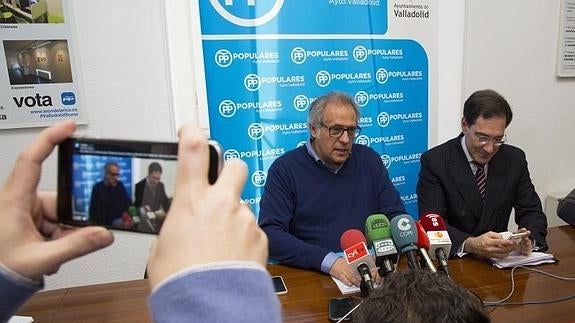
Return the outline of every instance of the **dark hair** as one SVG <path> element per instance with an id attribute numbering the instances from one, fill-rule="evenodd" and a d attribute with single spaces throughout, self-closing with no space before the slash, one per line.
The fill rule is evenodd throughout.
<path id="1" fill-rule="evenodd" d="M 149 164 L 148 169 L 148 174 L 152 174 L 154 172 L 162 172 L 162 168 L 160 164 L 157 162 L 153 162 Z"/>
<path id="2" fill-rule="evenodd" d="M 104 166 L 104 173 L 107 174 L 109 167 L 114 166 L 118 168 L 119 168 L 119 164 L 115 161 L 111 160 L 111 161 L 106 162 Z"/>
<path id="3" fill-rule="evenodd" d="M 482 116 L 485 120 L 494 117 L 504 117 L 506 120 L 506 127 L 510 124 L 513 115 L 510 106 L 503 96 L 491 89 L 487 89 L 485 90 L 480 90 L 475 92 L 465 101 L 463 115 L 466 122 L 469 126 L 473 125 L 479 116 Z"/>
<path id="4" fill-rule="evenodd" d="M 360 116 L 360 112 L 358 106 L 350 96 L 342 92 L 334 91 L 323 95 L 315 100 L 312 104 L 309 110 L 308 121 L 308 126 L 319 126 L 323 121 L 325 108 L 328 103 L 337 103 L 351 106 L 354 110 L 356 117 L 358 123 Z"/>
<path id="5" fill-rule="evenodd" d="M 355 322 L 366 322 L 395 323 L 403 322 L 418 323 L 440 323 L 447 322 L 472 323 L 490 322 L 490 318 L 483 310 L 483 305 L 480 299 L 464 288 L 458 285 L 450 278 L 442 274 L 434 274 L 428 271 L 418 270 L 410 270 L 406 271 L 393 273 L 387 276 L 381 286 L 371 291 L 371 295 L 362 302 L 353 317 Z"/>

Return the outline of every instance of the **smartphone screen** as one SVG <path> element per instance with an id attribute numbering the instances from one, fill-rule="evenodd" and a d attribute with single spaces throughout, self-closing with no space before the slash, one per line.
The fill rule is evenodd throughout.
<path id="1" fill-rule="evenodd" d="M 271 278 L 274 286 L 275 293 L 279 295 L 282 295 L 287 293 L 287 288 L 281 276 L 275 276 Z"/>
<path id="2" fill-rule="evenodd" d="M 342 298 L 332 298 L 329 300 L 328 313 L 328 318 L 332 321 L 338 321 L 351 311 L 353 307 L 353 300 L 349 297 L 344 297 Z M 343 320 L 351 320 L 351 315 L 349 315 Z"/>
<path id="3" fill-rule="evenodd" d="M 76 138 L 69 138 L 59 145 L 58 154 L 58 185 L 57 212 L 60 222 L 76 226 L 99 225 L 114 229 L 154 234 L 158 234 L 171 204 L 175 186 L 178 143 Z M 207 175 L 210 184 L 215 182 L 222 166 L 221 149 L 215 141 L 210 141 L 210 166 Z"/>

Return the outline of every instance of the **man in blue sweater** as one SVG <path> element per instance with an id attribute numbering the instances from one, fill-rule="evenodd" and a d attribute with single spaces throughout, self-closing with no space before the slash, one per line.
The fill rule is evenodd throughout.
<path id="1" fill-rule="evenodd" d="M 406 212 L 399 194 L 389 179 L 387 171 L 379 155 L 369 147 L 353 143 L 359 132 L 359 110 L 352 98 L 342 92 L 332 92 L 318 98 L 310 108 L 308 119 L 310 138 L 307 143 L 279 157 L 270 167 L 260 205 L 259 224 L 268 236 L 270 259 L 290 266 L 312 269 L 329 274 L 348 285 L 359 285 L 359 276 L 351 270 L 344 259 L 335 253 L 340 251 L 340 237 L 347 229 L 364 229 L 366 217 L 375 213 L 382 213 L 390 217 Z"/>

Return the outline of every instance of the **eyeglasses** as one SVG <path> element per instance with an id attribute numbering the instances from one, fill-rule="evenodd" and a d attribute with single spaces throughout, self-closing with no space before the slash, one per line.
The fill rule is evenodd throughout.
<path id="1" fill-rule="evenodd" d="M 112 172 L 108 173 L 110 175 L 114 177 L 119 177 L 120 175 L 120 173 L 110 173 Z"/>
<path id="2" fill-rule="evenodd" d="M 492 138 L 488 136 L 475 133 L 474 134 L 474 135 L 479 144 L 483 146 L 490 142 L 492 142 L 494 146 L 500 146 L 504 144 L 506 140 L 506 136 L 504 135 L 500 138 Z"/>
<path id="3" fill-rule="evenodd" d="M 321 126 L 328 129 L 329 136 L 335 138 L 340 138 L 346 130 L 349 137 L 352 138 L 358 137 L 361 130 L 360 126 L 356 127 L 352 127 L 332 126 L 328 126 L 322 123 L 321 122 Z"/>

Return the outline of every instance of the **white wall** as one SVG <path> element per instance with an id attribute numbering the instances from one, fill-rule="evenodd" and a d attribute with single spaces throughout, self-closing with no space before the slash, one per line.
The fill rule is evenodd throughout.
<path id="1" fill-rule="evenodd" d="M 575 101 L 574 80 L 556 80 L 554 70 L 558 22 L 559 0 L 483 0 L 479 1 L 441 0 L 440 4 L 439 101 L 437 124 L 430 125 L 437 137 L 429 139 L 432 146 L 458 134 L 463 99 L 476 89 L 491 87 L 505 95 L 514 109 L 515 117 L 508 131 L 510 141 L 524 149 L 528 155 L 533 180 L 542 199 L 550 192 L 572 188 L 575 182 L 575 151 L 569 143 L 572 130 L 569 123 L 575 120 L 575 112 L 567 106 Z M 93 136 L 133 138 L 175 139 L 175 133 L 168 70 L 161 0 L 126 2 L 111 0 L 77 0 L 73 2 L 75 12 L 86 98 L 85 106 L 89 113 L 89 125 L 80 127 L 79 132 Z M 113 246 L 62 266 L 58 274 L 47 277 L 47 289 L 142 278 L 149 247 L 154 236 L 119 232 Z M 18 152 L 34 138 L 40 129 L 1 130 L 0 170 L 0 182 L 4 182 Z M 55 158 L 50 158 L 45 165 L 40 188 L 53 190 L 56 186 Z M 468 8 L 467 25 L 464 31 L 464 13 L 466 4 Z"/>
<path id="2" fill-rule="evenodd" d="M 565 79 L 557 79 L 555 70 L 558 39 L 560 0 L 485 0 L 479 1 L 468 0 L 467 5 L 465 53 L 464 58 L 464 98 L 477 89 L 491 88 L 496 90 L 506 97 L 514 111 L 514 118 L 507 131 L 507 136 L 510 143 L 521 148 L 526 152 L 532 180 L 542 201 L 550 194 L 567 194 L 575 185 L 575 151 L 573 143 L 573 123 L 575 119 L 575 78 Z M 547 214 L 550 226 L 565 224 L 554 214 Z"/>
<path id="3" fill-rule="evenodd" d="M 85 90 L 85 101 L 82 106 L 88 110 L 88 125 L 80 127 L 79 132 L 91 136 L 167 140 L 174 140 L 175 134 L 172 108 L 170 104 L 170 86 L 166 66 L 164 23 L 160 0 L 129 2 L 110 0 L 72 0 L 77 28 L 76 33 L 79 39 L 79 52 Z M 120 232 L 116 234 L 116 240 L 112 247 L 61 266 L 59 273 L 46 278 L 47 289 L 114 281 L 137 279 L 143 277 L 148 252 L 153 236 Z M 2 146 L 0 153 L 0 182 L 3 183 L 19 151 L 31 141 L 41 129 L 1 130 L 0 135 Z M 53 155 L 45 164 L 40 185 L 41 189 L 56 190 L 56 161 Z"/>

